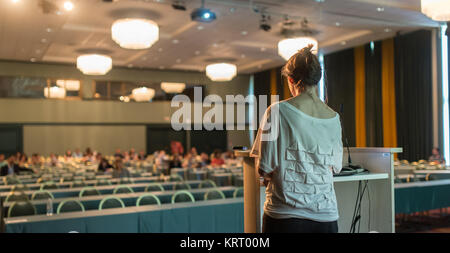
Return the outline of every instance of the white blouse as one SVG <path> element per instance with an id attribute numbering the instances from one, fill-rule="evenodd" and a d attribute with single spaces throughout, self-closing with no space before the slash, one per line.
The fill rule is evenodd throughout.
<path id="1" fill-rule="evenodd" d="M 266 189 L 266 200 L 264 206 L 264 212 L 271 217 L 279 219 L 288 218 L 300 218 L 323 222 L 336 221 L 339 217 L 333 183 L 333 171 L 338 174 L 342 167 L 343 149 L 341 135 L 341 127 L 339 115 L 329 119 L 322 119 L 309 116 L 287 102 L 273 103 L 267 110 L 259 128 L 250 156 L 256 157 L 257 168 L 267 173 L 273 173 Z M 272 136 L 268 137 L 271 132 Z"/>

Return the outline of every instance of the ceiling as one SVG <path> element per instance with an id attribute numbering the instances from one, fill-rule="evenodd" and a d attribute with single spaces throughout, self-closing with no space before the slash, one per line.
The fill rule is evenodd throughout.
<path id="1" fill-rule="evenodd" d="M 251 73 L 282 65 L 285 61 L 277 54 L 277 42 L 284 37 L 280 34 L 281 24 L 286 17 L 297 22 L 307 17 L 311 29 L 319 31 L 316 37 L 323 54 L 385 38 L 394 36 L 396 32 L 405 32 L 425 27 L 435 27 L 439 25 L 420 13 L 420 0 L 326 0 L 322 2 L 315 0 L 206 0 L 206 7 L 217 13 L 217 20 L 211 23 L 199 23 L 191 21 L 190 12 L 201 5 L 201 0 L 185 0 L 187 11 L 181 11 L 171 8 L 172 0 L 121 0 L 111 3 L 106 3 L 101 0 L 72 0 L 76 8 L 67 13 L 62 7 L 64 0 L 21 0 L 15 4 L 10 0 L 0 0 L 0 59 L 39 62 L 65 63 L 74 64 L 78 55 L 86 49 L 103 49 L 112 57 L 114 66 L 134 68 L 166 69 L 204 71 L 205 66 L 220 59 L 226 60 L 237 65 L 239 73 Z M 142 15 L 158 23 L 160 30 L 160 39 L 151 48 L 144 50 L 129 50 L 120 48 L 111 38 L 111 25 L 116 19 Z M 272 28 L 268 33 L 259 28 L 262 10 L 270 15 Z M 40 5 L 43 1 L 60 9 L 53 9 L 47 4 L 47 14 Z M 380 12 L 377 8 L 385 9 Z"/>

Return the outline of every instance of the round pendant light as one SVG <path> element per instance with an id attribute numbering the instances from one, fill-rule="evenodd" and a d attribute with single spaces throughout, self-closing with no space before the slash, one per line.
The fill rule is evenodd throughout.
<path id="1" fill-rule="evenodd" d="M 119 19 L 113 23 L 111 28 L 112 34 L 112 39 L 123 48 L 130 49 L 143 49 L 150 48 L 155 42 L 159 40 L 159 27 L 154 21 L 145 19 Z"/>
<path id="2" fill-rule="evenodd" d="M 135 101 L 138 102 L 148 102 L 153 98 L 155 94 L 155 90 L 150 88 L 144 87 L 140 87 L 142 88 L 137 88 L 132 90 L 132 94 Z"/>
<path id="3" fill-rule="evenodd" d="M 60 87 L 55 86 L 53 87 L 48 87 L 44 88 L 44 96 L 47 98 L 56 98 L 60 99 L 65 98 L 66 94 L 66 90 L 65 89 Z"/>
<path id="4" fill-rule="evenodd" d="M 318 48 L 318 44 L 317 40 L 311 37 L 298 37 L 296 38 L 290 38 L 279 41 L 278 46 L 278 54 L 286 60 L 287 60 L 296 53 L 303 48 L 308 46 L 309 44 L 313 44 L 312 52 L 317 55 Z"/>
<path id="5" fill-rule="evenodd" d="M 162 82 L 161 85 L 161 89 L 165 91 L 163 92 L 170 93 L 182 93 L 184 90 L 186 86 L 186 84 L 184 83 L 178 83 Z"/>
<path id="6" fill-rule="evenodd" d="M 421 0 L 421 9 L 422 13 L 434 20 L 437 21 L 450 21 L 450 2 L 447 0 Z"/>
<path id="7" fill-rule="evenodd" d="M 206 75 L 213 81 L 229 81 L 233 79 L 237 74 L 237 69 L 236 65 L 227 63 L 217 63 L 215 64 L 211 64 L 206 67 Z"/>
<path id="8" fill-rule="evenodd" d="M 58 87 L 64 88 L 68 91 L 79 91 L 80 89 L 80 81 L 78 80 L 57 80 L 56 83 Z"/>
<path id="9" fill-rule="evenodd" d="M 111 57 L 105 55 L 95 54 L 85 54 L 87 55 L 82 55 L 77 58 L 77 67 L 83 74 L 90 75 L 104 75 L 111 70 L 112 66 L 112 61 Z"/>

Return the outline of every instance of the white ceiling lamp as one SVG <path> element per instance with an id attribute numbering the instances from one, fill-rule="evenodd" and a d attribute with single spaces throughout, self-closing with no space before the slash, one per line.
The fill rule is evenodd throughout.
<path id="1" fill-rule="evenodd" d="M 48 87 L 44 88 L 44 96 L 47 98 L 56 98 L 61 99 L 65 98 L 66 94 L 66 90 L 65 89 L 60 87 L 55 86 L 53 87 Z"/>
<path id="2" fill-rule="evenodd" d="M 88 54 L 86 55 L 82 55 L 77 58 L 77 67 L 83 74 L 88 75 L 104 75 L 111 70 L 112 66 L 112 61 L 111 57 L 105 55 L 95 54 Z"/>
<path id="3" fill-rule="evenodd" d="M 162 82 L 161 85 L 161 89 L 165 91 L 163 92 L 170 93 L 182 93 L 184 90 L 186 86 L 186 84 L 184 83 L 176 83 L 166 82 Z"/>
<path id="4" fill-rule="evenodd" d="M 155 94 L 155 90 L 150 88 L 142 87 L 141 88 L 137 88 L 132 90 L 132 94 L 135 101 L 138 102 L 148 102 L 153 98 Z"/>
<path id="5" fill-rule="evenodd" d="M 64 88 L 68 91 L 79 91 L 80 89 L 80 81 L 78 80 L 57 80 L 56 83 L 58 87 Z"/>
<path id="6" fill-rule="evenodd" d="M 227 63 L 218 63 L 214 64 L 211 64 L 207 66 L 206 67 L 206 75 L 213 81 L 229 81 L 233 79 L 237 74 L 237 69 L 236 65 Z"/>
<path id="7" fill-rule="evenodd" d="M 63 5 L 64 9 L 67 11 L 72 11 L 74 7 L 74 4 L 70 1 L 65 1 Z"/>
<path id="8" fill-rule="evenodd" d="M 436 21 L 450 21 L 450 4 L 448 0 L 421 0 L 421 11 L 427 16 Z"/>
<path id="9" fill-rule="evenodd" d="M 303 48 L 308 46 L 309 44 L 313 44 L 312 53 L 317 54 L 318 47 L 318 43 L 317 40 L 311 37 L 298 37 L 296 38 L 290 38 L 279 41 L 278 46 L 278 54 L 286 60 L 287 60 L 296 53 Z"/>
<path id="10" fill-rule="evenodd" d="M 282 33 L 285 37 L 285 39 L 280 40 L 278 44 L 278 53 L 283 59 L 287 60 L 296 53 L 303 48 L 311 44 L 314 46 L 311 50 L 314 54 L 318 54 L 318 41 L 312 36 L 318 33 L 318 31 L 310 29 L 308 26 L 308 21 L 305 17 L 301 22 L 296 22 L 290 19 L 286 16 L 283 24 L 283 28 Z"/>
<path id="11" fill-rule="evenodd" d="M 119 19 L 113 23 L 111 30 L 112 32 L 112 39 L 123 48 L 130 49 L 143 49 L 150 48 L 155 42 L 159 40 L 159 30 L 158 26 L 154 21 L 145 19 Z"/>

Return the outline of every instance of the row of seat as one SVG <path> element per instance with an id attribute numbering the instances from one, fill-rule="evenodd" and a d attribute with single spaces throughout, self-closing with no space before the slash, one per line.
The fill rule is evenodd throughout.
<path id="1" fill-rule="evenodd" d="M 23 200 L 28 200 L 28 196 L 24 194 L 20 194 L 26 190 L 26 185 L 25 188 L 20 188 L 21 185 L 16 185 L 12 190 L 10 194 L 6 197 L 5 202 L 9 202 Z M 41 189 L 32 193 L 31 200 L 47 199 L 49 198 L 54 199 L 53 194 L 47 190 L 56 189 L 53 184 L 52 187 L 48 188 L 41 187 Z M 97 195 L 101 195 L 100 191 L 94 187 L 89 187 L 89 186 L 81 189 L 79 193 L 79 197 L 93 196 Z M 113 190 L 113 194 L 135 193 L 131 187 L 124 185 L 119 185 Z M 145 192 L 149 192 L 164 191 L 164 187 L 159 183 L 152 183 L 145 187 Z M 173 185 L 173 190 L 191 190 L 191 187 L 188 183 L 180 182 Z M 205 180 L 199 183 L 199 188 L 217 188 L 216 184 L 210 180 Z"/>
<path id="2" fill-rule="evenodd" d="M 13 203 L 8 210 L 8 217 L 12 217 L 34 215 L 37 213 L 34 205 L 28 200 L 21 200 L 13 202 Z M 67 200 L 60 203 L 57 208 L 57 214 L 68 212 L 86 211 L 84 205 L 78 200 Z M 113 208 L 124 208 L 125 206 L 124 202 L 119 198 L 115 196 L 106 196 L 99 204 L 98 210 Z M 185 202 L 195 202 L 195 197 L 188 191 L 183 190 L 175 192 L 172 196 L 171 201 L 171 204 Z M 151 193 L 147 193 L 139 197 L 136 201 L 136 206 L 151 205 L 161 205 L 161 202 L 157 196 Z M 204 200 L 224 199 L 226 198 L 223 192 L 214 188 L 207 191 L 204 196 Z M 235 198 L 243 196 L 243 188 L 237 188 L 232 195 Z"/>

